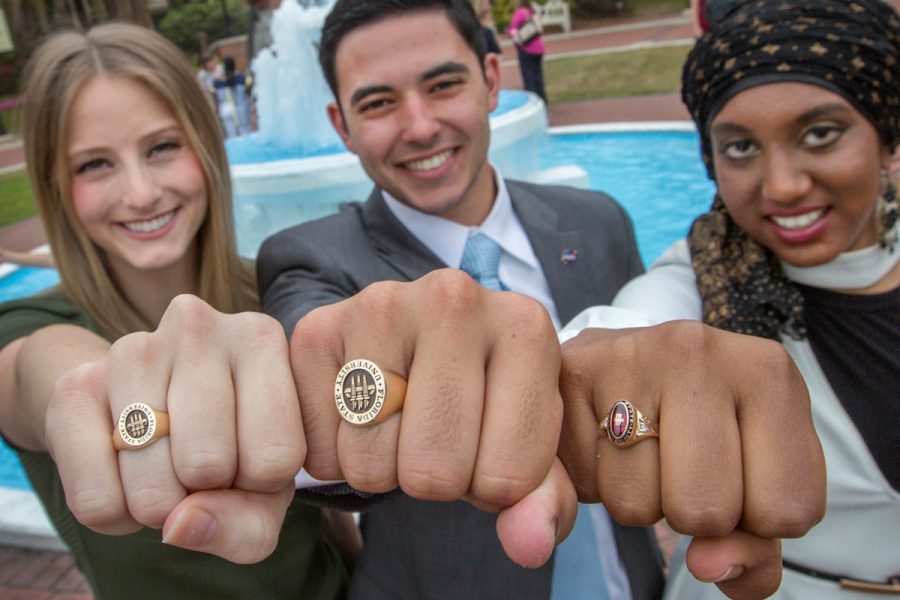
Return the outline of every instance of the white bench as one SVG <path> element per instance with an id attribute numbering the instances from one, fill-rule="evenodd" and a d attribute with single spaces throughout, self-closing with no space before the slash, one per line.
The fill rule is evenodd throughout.
<path id="1" fill-rule="evenodd" d="M 538 14 L 539 20 L 543 28 L 549 25 L 560 25 L 565 32 L 570 32 L 571 28 L 570 10 L 568 3 L 564 0 L 548 0 L 545 4 L 539 5 L 535 3 L 536 11 Z"/>

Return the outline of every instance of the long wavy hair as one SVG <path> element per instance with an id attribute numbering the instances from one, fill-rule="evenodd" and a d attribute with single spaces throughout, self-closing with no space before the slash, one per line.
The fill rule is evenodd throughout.
<path id="1" fill-rule="evenodd" d="M 198 231 L 199 265 L 198 295 L 216 309 L 228 313 L 258 308 L 258 298 L 253 267 L 237 255 L 228 163 L 218 122 L 187 60 L 177 48 L 152 30 L 134 25 L 114 23 L 97 26 L 86 32 L 61 32 L 49 36 L 31 58 L 26 69 L 23 117 L 23 134 L 28 171 L 35 199 L 65 292 L 72 302 L 84 310 L 110 340 L 134 331 L 152 330 L 156 324 L 147 322 L 129 302 L 108 273 L 104 251 L 92 242 L 77 218 L 71 198 L 71 175 L 68 158 L 70 113 L 77 94 L 88 81 L 97 76 L 123 78 L 138 82 L 157 95 L 167 106 L 180 125 L 202 168 L 208 196 L 208 211 Z"/>

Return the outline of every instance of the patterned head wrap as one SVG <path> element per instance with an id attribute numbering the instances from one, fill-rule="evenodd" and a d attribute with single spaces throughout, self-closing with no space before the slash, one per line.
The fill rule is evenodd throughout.
<path id="1" fill-rule="evenodd" d="M 714 178 L 709 126 L 718 111 L 736 94 L 753 86 L 788 81 L 813 84 L 843 96 L 875 126 L 885 144 L 892 150 L 900 143 L 900 18 L 893 8 L 881 0 L 747 0 L 732 9 L 699 40 L 687 58 L 682 75 L 682 97 L 700 132 L 703 158 L 710 176 Z M 805 336 L 802 296 L 784 275 L 777 257 L 751 240 L 732 220 L 718 195 L 710 211 L 694 221 L 689 238 L 693 264 L 703 302 L 704 322 L 728 330 L 775 339 L 783 332 L 799 338 Z"/>

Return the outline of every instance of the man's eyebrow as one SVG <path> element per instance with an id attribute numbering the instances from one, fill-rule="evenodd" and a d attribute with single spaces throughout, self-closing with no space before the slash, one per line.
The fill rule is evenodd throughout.
<path id="1" fill-rule="evenodd" d="M 372 85 L 359 88 L 351 95 L 350 102 L 350 106 L 354 106 L 368 96 L 374 94 L 390 92 L 393 88 L 386 85 Z"/>
<path id="2" fill-rule="evenodd" d="M 452 61 L 447 61 L 424 72 L 419 79 L 421 83 L 437 77 L 448 74 L 468 74 L 470 71 L 469 67 L 463 63 Z"/>

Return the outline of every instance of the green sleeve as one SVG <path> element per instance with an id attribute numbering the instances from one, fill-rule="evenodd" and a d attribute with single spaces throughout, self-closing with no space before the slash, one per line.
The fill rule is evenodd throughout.
<path id="1" fill-rule="evenodd" d="M 80 326 L 96 333 L 97 328 L 84 311 L 72 304 L 65 296 L 60 288 L 56 287 L 39 295 L 27 298 L 0 304 L 0 348 L 19 338 L 25 337 L 44 327 L 57 324 L 68 324 Z"/>

